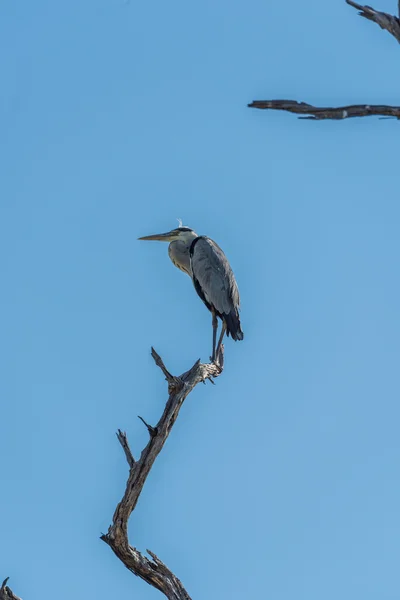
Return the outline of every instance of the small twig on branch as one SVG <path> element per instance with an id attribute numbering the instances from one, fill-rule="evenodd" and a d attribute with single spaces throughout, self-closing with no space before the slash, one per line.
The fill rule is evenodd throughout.
<path id="1" fill-rule="evenodd" d="M 21 600 L 21 598 L 20 598 L 13 593 L 11 589 L 7 586 L 7 583 L 9 579 L 9 577 L 7 577 L 3 582 L 0 589 L 0 600 Z"/>
<path id="2" fill-rule="evenodd" d="M 346 0 L 346 3 L 355 8 L 359 11 L 359 15 L 378 24 L 383 29 L 388 31 L 400 44 L 400 19 L 393 15 L 383 12 L 378 11 L 367 5 L 361 5 L 351 0 Z M 400 0 L 398 1 L 398 11 L 400 17 Z"/>
<path id="3" fill-rule="evenodd" d="M 304 102 L 299 102 L 292 100 L 256 100 L 249 104 L 248 107 L 260 109 L 281 110 L 301 115 L 309 115 L 298 117 L 303 119 L 318 120 L 330 119 L 335 120 L 343 120 L 347 118 L 379 115 L 392 117 L 400 119 L 400 106 L 378 105 L 371 105 L 367 104 L 357 105 L 350 105 L 339 107 L 317 107 Z"/>
<path id="4" fill-rule="evenodd" d="M 162 371 L 168 382 L 169 397 L 162 415 L 156 426 L 152 427 L 147 424 L 141 416 L 140 418 L 149 430 L 150 439 L 140 456 L 139 460 L 135 461 L 130 450 L 126 434 L 118 429 L 117 437 L 123 449 L 129 465 L 129 473 L 125 491 L 122 499 L 118 504 L 114 513 L 112 523 L 107 533 L 100 537 L 109 545 L 117 556 L 129 570 L 163 593 L 170 600 L 191 600 L 179 579 L 172 572 L 156 555 L 148 550 L 151 560 L 130 545 L 128 538 L 128 519 L 135 508 L 147 477 L 157 457 L 164 445 L 178 416 L 181 407 L 185 399 L 198 383 L 217 377 L 222 373 L 222 367 L 214 364 L 203 364 L 197 361 L 190 370 L 177 377 L 171 375 L 167 370 L 160 356 L 152 348 L 152 355 L 157 365 Z"/>
<path id="5" fill-rule="evenodd" d="M 116 435 L 124 451 L 130 468 L 133 468 L 135 461 L 130 449 L 126 434 L 127 433 L 123 432 L 119 429 Z"/>
<path id="6" fill-rule="evenodd" d="M 151 350 L 151 354 L 156 364 L 163 372 L 168 383 L 168 392 L 170 393 L 175 390 L 176 392 L 183 385 L 180 379 L 170 374 L 166 368 L 161 358 L 152 346 Z"/>
<path id="7" fill-rule="evenodd" d="M 157 428 L 155 428 L 151 426 L 140 416 L 138 416 L 138 417 L 146 427 L 148 431 L 150 436 L 153 437 L 156 435 L 157 435 Z"/>

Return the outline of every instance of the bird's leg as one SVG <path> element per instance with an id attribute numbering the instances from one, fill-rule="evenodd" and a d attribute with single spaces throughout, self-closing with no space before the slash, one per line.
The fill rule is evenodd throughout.
<path id="1" fill-rule="evenodd" d="M 218 323 L 216 314 L 214 310 L 212 310 L 212 318 L 213 336 L 212 355 L 210 358 L 211 362 L 215 362 L 215 359 L 216 339 L 218 326 Z"/>
<path id="2" fill-rule="evenodd" d="M 215 358 L 218 363 L 218 360 L 222 343 L 223 338 L 227 328 L 225 321 L 222 321 L 222 323 L 221 332 L 216 351 Z"/>

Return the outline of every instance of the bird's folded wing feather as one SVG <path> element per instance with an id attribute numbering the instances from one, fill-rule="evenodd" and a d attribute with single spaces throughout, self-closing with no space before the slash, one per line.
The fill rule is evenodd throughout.
<path id="1" fill-rule="evenodd" d="M 193 249 L 193 254 L 191 260 L 191 264 L 193 276 L 198 283 L 208 303 L 215 307 L 218 312 L 228 314 L 239 307 L 239 292 L 233 272 L 225 255 L 220 247 L 211 239 L 205 237 L 201 237 L 197 239 Z"/>

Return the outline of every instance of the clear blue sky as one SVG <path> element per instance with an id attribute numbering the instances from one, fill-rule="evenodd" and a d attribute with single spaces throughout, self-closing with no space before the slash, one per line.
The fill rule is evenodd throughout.
<path id="1" fill-rule="evenodd" d="M 304 122 L 289 114 L 246 109 L 252 99 L 291 98 L 323 105 L 358 102 L 399 103 L 399 48 L 395 40 L 340 1 L 144 2 L 117 0 L 3 0 L 0 5 L 1 245 L 2 266 L 0 378 L 1 413 L 0 578 L 11 576 L 10 584 L 24 600 L 87 598 L 158 598 L 162 596 L 127 571 L 98 536 L 106 531 L 125 484 L 128 466 L 114 434 L 118 427 L 127 431 L 134 455 L 146 444 L 147 434 L 137 415 L 155 423 L 166 401 L 166 384 L 149 356 L 153 344 L 175 375 L 210 354 L 211 318 L 189 282 L 168 260 L 166 245 L 136 242 L 136 237 L 174 228 L 177 218 L 220 243 L 235 270 L 241 293 L 244 342 L 225 344 L 226 370 L 215 386 L 199 386 L 186 402 L 176 426 L 150 476 L 130 525 L 131 543 L 142 550 L 150 548 L 177 573 L 194 599 L 355 600 L 397 600 L 400 527 L 399 363 L 400 359 L 399 198 L 400 124 L 393 120 L 363 119 L 340 122 Z M 381 0 L 378 8 L 393 13 L 397 3 Z"/>

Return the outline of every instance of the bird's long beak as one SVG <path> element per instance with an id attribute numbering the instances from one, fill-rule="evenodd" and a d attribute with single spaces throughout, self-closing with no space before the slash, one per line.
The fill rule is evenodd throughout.
<path id="1" fill-rule="evenodd" d="M 156 234 L 142 237 L 138 238 L 138 240 L 157 241 L 163 241 L 168 242 L 173 240 L 174 238 L 174 233 L 172 232 L 166 232 L 168 233 Z"/>

